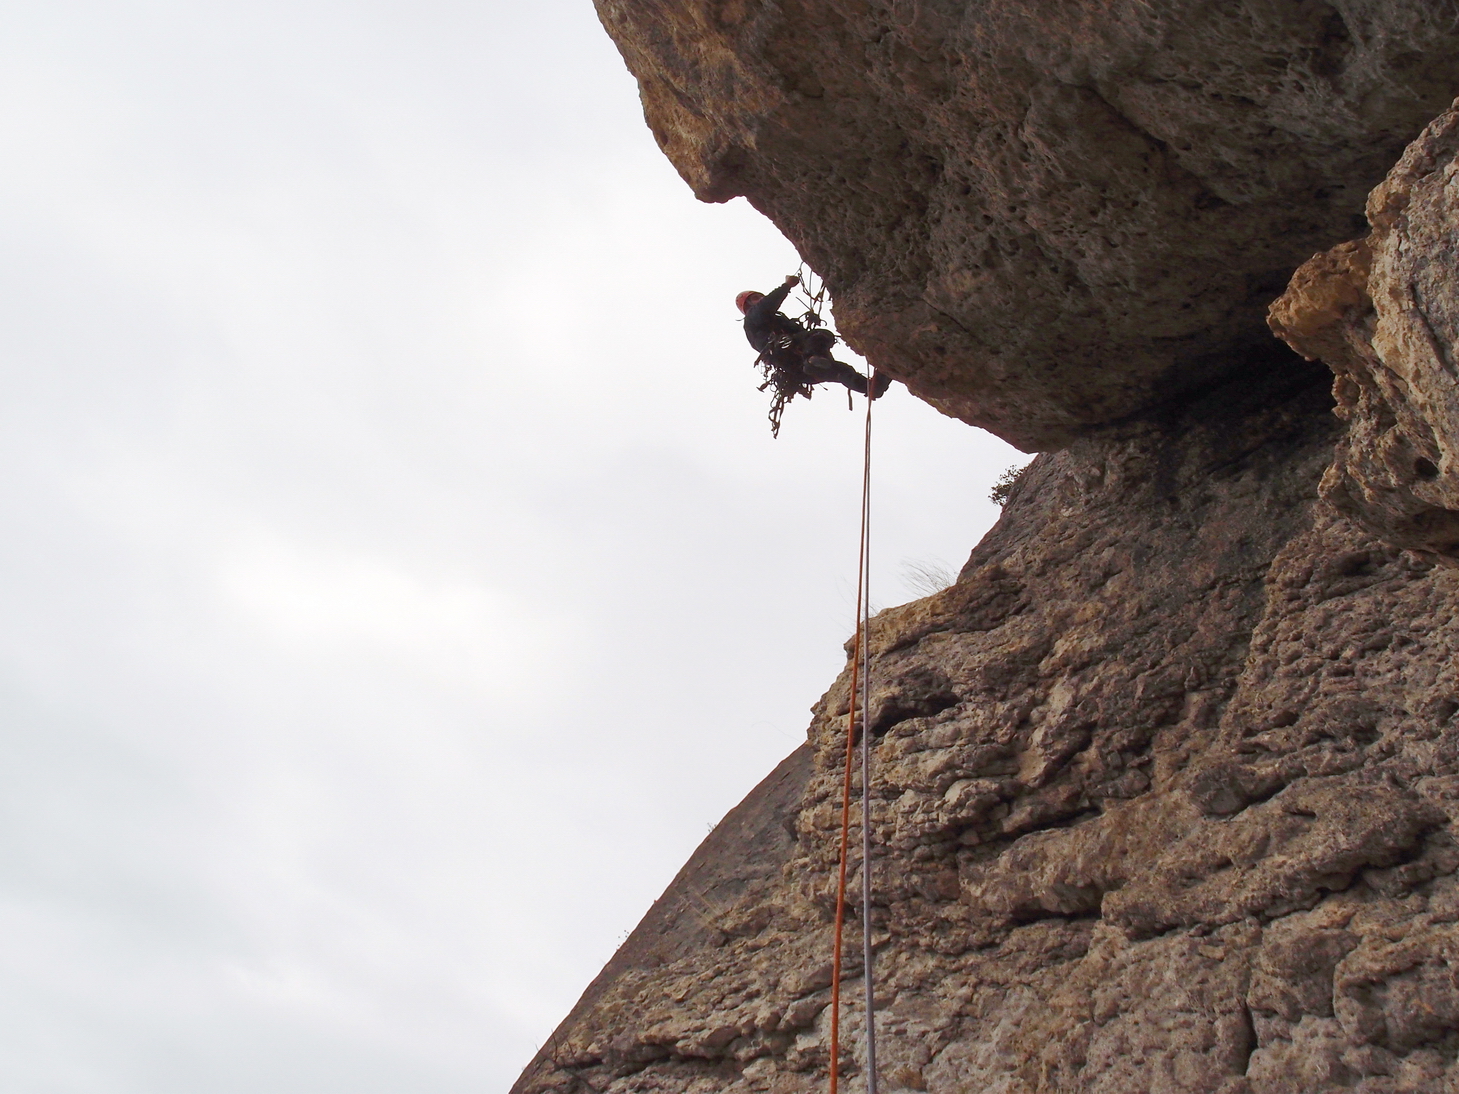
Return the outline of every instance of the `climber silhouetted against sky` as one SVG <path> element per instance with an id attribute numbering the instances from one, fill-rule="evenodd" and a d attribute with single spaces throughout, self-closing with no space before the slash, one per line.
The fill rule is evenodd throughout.
<path id="1" fill-rule="evenodd" d="M 851 366 L 829 356 L 838 339 L 834 331 L 815 325 L 810 326 L 779 311 L 792 288 L 801 282 L 797 275 L 789 275 L 780 287 L 767 294 L 752 290 L 741 292 L 735 300 L 743 316 L 746 339 L 761 354 L 756 362 L 765 368 L 765 380 L 760 389 L 774 388 L 775 396 L 770 413 L 773 435 L 778 434 L 781 413 L 785 405 L 797 395 L 809 398 L 815 384 L 838 383 L 857 393 L 867 394 L 869 381 Z M 891 383 L 891 376 L 875 376 L 871 399 L 880 397 Z"/>

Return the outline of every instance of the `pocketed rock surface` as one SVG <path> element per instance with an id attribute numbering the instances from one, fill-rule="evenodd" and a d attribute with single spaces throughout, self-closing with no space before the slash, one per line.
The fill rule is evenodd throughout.
<path id="1" fill-rule="evenodd" d="M 1019 480 L 1003 516 L 949 590 L 877 616 L 872 631 L 874 907 L 882 1081 L 887 1091 L 1293 1094 L 1459 1090 L 1459 854 L 1449 830 L 1459 806 L 1459 572 L 1377 540 L 1316 497 L 1340 424 L 1330 414 L 1327 371 L 1275 352 L 1176 415 L 1120 427 L 1036 460 Z M 807 743 L 718 827 L 522 1077 L 515 1092 L 798 1092 L 824 1089 L 828 1059 L 828 994 L 835 837 L 849 675 L 844 673 L 816 708 Z M 859 934 L 852 926 L 846 1068 L 850 1090 L 861 1090 Z"/>
<path id="2" fill-rule="evenodd" d="M 1270 309 L 1273 329 L 1304 356 L 1323 359 L 1336 373 L 1337 413 L 1350 424 L 1321 487 L 1324 498 L 1392 543 L 1426 552 L 1442 564 L 1459 566 L 1459 366 L 1454 352 L 1459 340 L 1459 109 L 1451 108 L 1428 126 L 1368 200 L 1369 235 L 1315 256 L 1297 271 L 1288 290 Z"/>
<path id="3" fill-rule="evenodd" d="M 839 327 L 854 347 L 935 406 L 1031 451 L 1059 446 L 1088 429 L 1199 388 L 1228 366 L 1235 348 L 1267 339 L 1262 314 L 1300 261 L 1361 231 L 1364 199 L 1423 126 L 1459 92 L 1459 23 L 1454 0 L 732 0 L 595 0 L 599 15 L 640 84 L 646 118 L 663 152 L 705 201 L 744 195 L 776 223 L 831 287 Z"/>
<path id="4" fill-rule="evenodd" d="M 748 195 L 826 276 L 850 341 L 933 405 L 1027 447 L 1064 446 L 1035 458 L 953 587 L 873 620 L 871 819 L 881 1088 L 889 1094 L 1459 1094 L 1459 524 L 1459 296 L 1455 292 L 1459 113 L 1438 114 L 1459 90 L 1459 11 L 1451 3 L 1232 0 L 596 0 L 639 83 L 657 141 L 704 199 Z M 806 742 L 715 829 L 524 1073 L 513 1094 L 806 1094 L 826 1089 L 838 801 L 850 672 L 816 706 Z M 859 917 L 852 908 L 842 1065 L 849 1094 L 864 1091 Z M 1263 329 L 1262 311 L 1313 250 L 1270 316 L 1295 355 Z"/>

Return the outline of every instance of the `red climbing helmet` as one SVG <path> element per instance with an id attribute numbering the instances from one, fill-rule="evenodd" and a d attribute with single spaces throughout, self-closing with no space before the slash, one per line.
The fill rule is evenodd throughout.
<path id="1" fill-rule="evenodd" d="M 754 290 L 746 290 L 739 293 L 736 298 L 736 306 L 742 314 L 746 314 L 753 302 L 753 298 L 762 298 L 764 294 Z"/>

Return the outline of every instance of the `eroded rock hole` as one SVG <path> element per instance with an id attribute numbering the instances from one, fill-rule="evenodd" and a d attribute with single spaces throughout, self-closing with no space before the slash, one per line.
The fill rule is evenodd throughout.
<path id="1" fill-rule="evenodd" d="M 932 694 L 897 696 L 891 698 L 881 708 L 871 726 L 872 738 L 880 737 L 897 725 L 913 718 L 933 716 L 958 704 L 958 698 L 949 692 L 939 692 Z"/>

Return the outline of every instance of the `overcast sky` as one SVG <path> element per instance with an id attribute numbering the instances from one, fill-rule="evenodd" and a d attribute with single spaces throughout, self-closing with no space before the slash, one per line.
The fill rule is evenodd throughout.
<path id="1" fill-rule="evenodd" d="M 701 838 L 804 734 L 808 708 L 836 675 L 852 621 L 861 420 L 835 392 L 793 406 L 775 443 L 732 301 L 738 289 L 772 286 L 799 263 L 791 247 L 745 203 L 697 205 L 643 127 L 633 83 L 585 0 L 254 0 L 248 4 L 135 0 L 6 0 L 0 50 L 0 340 L 5 380 L 0 443 L 0 1089 L 18 1094 L 431 1094 L 504 1089 Z M 995 515 L 987 488 L 1020 454 L 894 390 L 878 406 L 874 601 L 885 606 L 914 596 L 900 575 L 907 561 L 958 566 Z"/>

